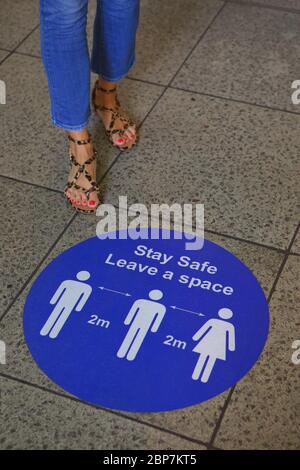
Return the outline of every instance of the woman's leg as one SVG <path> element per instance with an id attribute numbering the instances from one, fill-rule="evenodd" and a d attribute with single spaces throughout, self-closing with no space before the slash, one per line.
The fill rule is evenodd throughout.
<path id="1" fill-rule="evenodd" d="M 207 360 L 208 356 L 202 353 L 201 353 L 199 357 L 196 365 L 192 375 L 192 379 L 197 381 L 203 372 L 204 367 Z"/>
<path id="2" fill-rule="evenodd" d="M 103 106 L 109 108 L 116 109 L 116 93 L 104 93 L 100 88 L 108 90 L 114 88 L 119 81 L 128 74 L 128 72 L 135 62 L 135 53 L 136 33 L 138 28 L 140 0 L 97 0 L 97 10 L 94 25 L 94 32 L 93 47 L 91 65 L 93 72 L 97 73 L 99 77 L 98 86 L 95 92 L 96 105 Z M 130 125 L 123 133 L 113 135 L 114 142 L 122 146 L 122 138 L 124 146 L 130 146 L 134 143 L 136 136 L 135 126 Z M 106 128 L 109 124 L 111 119 L 111 112 L 104 112 L 100 113 Z M 124 123 L 117 119 L 114 124 L 114 129 L 124 129 Z"/>
<path id="3" fill-rule="evenodd" d="M 204 370 L 201 378 L 201 382 L 206 383 L 207 383 L 209 379 L 212 372 L 214 366 L 216 362 L 216 358 L 214 356 L 210 356 Z"/>
<path id="4" fill-rule="evenodd" d="M 40 0 L 41 48 L 43 61 L 48 81 L 51 106 L 51 116 L 54 124 L 66 130 L 75 140 L 82 140 L 88 137 L 87 125 L 90 114 L 90 63 L 87 44 L 86 29 L 88 0 Z M 80 207 L 89 205 L 91 207 L 98 205 L 98 197 L 96 192 L 91 193 L 89 202 L 84 192 L 73 187 L 69 189 L 68 194 L 73 203 Z M 93 152 L 91 144 L 79 146 L 71 142 L 70 150 L 80 164 L 84 163 Z M 76 183 L 86 189 L 91 185 L 81 174 Z M 95 160 L 87 168 L 94 180 L 96 176 Z M 77 169 L 73 164 L 68 181 L 72 181 Z"/>
<path id="5" fill-rule="evenodd" d="M 86 128 L 90 114 L 89 94 L 90 90 L 90 67 L 86 34 L 87 8 L 88 0 L 40 0 L 41 46 L 43 63 L 47 74 L 51 104 L 51 114 L 53 123 L 69 131 Z"/>

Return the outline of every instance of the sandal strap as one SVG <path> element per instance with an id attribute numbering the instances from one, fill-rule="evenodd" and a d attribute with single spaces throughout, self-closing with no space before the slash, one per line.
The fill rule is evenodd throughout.
<path id="1" fill-rule="evenodd" d="M 79 163 L 76 159 L 76 157 L 71 153 L 70 152 L 69 159 L 70 157 L 70 162 L 75 166 L 83 167 L 87 164 L 88 164 L 92 163 L 95 159 L 97 155 L 97 153 L 95 150 L 92 155 L 83 163 Z"/>
<path id="2" fill-rule="evenodd" d="M 67 189 L 74 188 L 81 191 L 86 195 L 88 200 L 89 200 L 90 194 L 96 191 L 99 192 L 99 188 L 96 182 L 92 182 L 90 187 L 88 189 L 83 187 L 79 185 L 73 180 L 73 181 L 67 183 Z"/>
<path id="3" fill-rule="evenodd" d="M 81 164 L 77 162 L 76 157 L 75 159 L 74 155 L 70 154 L 70 159 L 71 163 L 75 166 L 79 166 L 74 176 L 72 181 L 75 182 L 78 180 L 81 175 L 83 175 L 89 182 L 93 182 L 90 184 L 94 184 L 93 180 L 89 172 L 86 168 L 86 165 L 90 163 L 95 160 L 96 156 L 96 152 L 94 152 L 94 153 L 86 162 Z"/>
<path id="4" fill-rule="evenodd" d="M 78 145 L 85 145 L 91 142 L 91 136 L 89 133 L 89 137 L 86 139 L 81 140 L 77 140 L 72 137 L 69 135 L 68 134 L 68 139 L 74 143 Z"/>
<path id="5" fill-rule="evenodd" d="M 106 135 L 111 143 L 115 147 L 120 148 L 113 140 L 113 135 L 116 134 L 124 135 L 125 131 L 130 126 L 135 126 L 134 122 L 128 116 L 124 116 L 122 112 L 122 108 L 117 96 L 115 98 L 116 107 L 112 108 L 96 104 L 96 89 L 100 89 L 104 92 L 108 93 L 116 91 L 116 88 L 111 89 L 107 90 L 101 87 L 98 81 L 96 81 L 94 87 L 92 94 L 92 98 L 93 106 L 95 111 L 106 111 L 111 112 L 111 117 L 109 122 L 107 126 L 105 126 L 105 131 Z M 123 124 L 123 129 L 114 128 L 116 122 L 118 118 Z M 129 148 L 123 146 L 122 149 Z"/>
<path id="6" fill-rule="evenodd" d="M 96 108 L 100 110 L 101 111 L 108 111 L 113 113 L 114 116 L 117 112 L 116 109 L 110 108 L 105 106 L 97 105 L 96 104 Z"/>
<path id="7" fill-rule="evenodd" d="M 99 192 L 99 188 L 97 184 L 93 179 L 91 175 L 87 169 L 86 170 L 86 165 L 90 164 L 95 160 L 97 155 L 97 151 L 95 149 L 92 154 L 86 161 L 82 163 L 78 162 L 75 156 L 70 152 L 69 157 L 71 164 L 78 168 L 76 172 L 71 181 L 67 182 L 67 187 L 70 188 L 72 187 L 85 193 L 88 199 L 91 193 L 95 191 Z M 88 139 L 81 140 L 77 140 L 73 139 L 69 134 L 68 139 L 76 144 L 80 145 L 84 145 L 91 142 L 91 136 L 90 133 Z M 77 181 L 81 175 L 89 182 L 91 186 L 87 189 L 77 184 Z"/>

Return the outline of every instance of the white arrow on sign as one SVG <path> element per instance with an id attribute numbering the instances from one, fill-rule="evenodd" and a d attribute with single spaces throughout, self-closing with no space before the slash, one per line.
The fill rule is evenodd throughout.
<path id="1" fill-rule="evenodd" d="M 194 314 L 200 316 L 205 316 L 204 314 L 200 313 L 185 309 L 177 307 L 178 306 L 170 306 L 172 309 L 177 310 L 183 311 Z"/>
<path id="2" fill-rule="evenodd" d="M 111 292 L 126 296 L 129 297 L 127 296 L 131 296 L 131 294 L 119 291 L 106 288 L 102 286 L 97 287 L 102 290 L 110 291 Z"/>

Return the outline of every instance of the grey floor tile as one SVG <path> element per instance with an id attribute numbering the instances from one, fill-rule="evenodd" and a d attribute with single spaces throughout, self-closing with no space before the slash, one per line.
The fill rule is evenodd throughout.
<path id="1" fill-rule="evenodd" d="M 193 443 L 187 440 L 103 411 L 95 409 L 80 403 L 12 381 L 0 377 L 1 403 L 0 448 L 5 450 L 9 449 L 38 450 L 52 449 L 63 450 L 77 449 L 82 450 L 202 450 L 206 450 L 203 446 Z"/>
<path id="2" fill-rule="evenodd" d="M 32 272 L 65 226 L 70 218 L 71 214 L 66 208 L 66 204 L 61 195 L 56 193 L 0 177 L 0 188 L 1 200 L 7 202 L 1 208 L 1 254 L 0 258 L 1 276 L 0 318 L 4 310 L 9 304 Z"/>
<path id="3" fill-rule="evenodd" d="M 11 50 L 15 48 L 37 25 L 39 21 L 38 14 L 38 0 L 15 0 L 12 2 L 9 0 L 1 0 L 0 34 L 0 47 Z"/>
<path id="4" fill-rule="evenodd" d="M 125 159 L 119 159 L 103 183 L 104 201 L 116 203 L 119 195 L 127 195 L 129 202 L 140 202 L 148 204 L 197 201 L 205 205 L 205 227 L 209 229 L 228 234 L 283 248 L 287 246 L 298 222 L 299 206 L 299 130 L 300 120 L 299 116 L 203 96 L 196 94 L 169 89 L 148 117 L 141 130 L 141 138 L 138 147 Z"/>
<path id="5" fill-rule="evenodd" d="M 298 59 L 300 43 L 298 32 L 300 27 L 300 15 L 286 12 L 245 5 L 241 5 L 228 3 L 175 79 L 173 85 L 187 89 L 217 95 L 269 106 L 300 112 L 300 107 L 293 104 L 291 100 L 292 91 L 291 86 L 292 82 L 300 77 L 300 65 Z"/>
<path id="6" fill-rule="evenodd" d="M 293 365 L 291 358 L 293 350 L 292 343 L 299 338 L 300 325 L 299 318 L 299 301 L 300 261 L 298 256 L 290 256 L 282 274 L 270 304 L 271 322 L 270 336 L 265 350 L 259 362 L 252 371 L 237 387 L 233 395 L 223 421 L 215 443 L 218 447 L 234 449 L 299 449 L 300 403 L 300 365 Z"/>
<path id="7" fill-rule="evenodd" d="M 299 231 L 293 244 L 291 250 L 292 253 L 295 253 L 300 255 L 300 231 Z"/>
<path id="8" fill-rule="evenodd" d="M 68 153 L 68 147 L 64 131 L 53 126 L 50 122 L 48 92 L 45 76 L 40 59 L 16 54 L 12 54 L 1 67 L 1 76 L 7 86 L 7 103 L 0 115 L 0 124 L 3 134 L 0 157 L 0 174 L 17 178 L 63 191 L 69 170 Z M 125 79 L 120 88 L 120 99 L 137 123 L 142 120 L 161 92 L 161 87 Z M 99 156 L 99 166 L 98 177 L 101 177 L 118 153 L 107 141 L 102 124 L 93 116 L 90 122 L 90 126 Z M 19 78 L 22 73 L 22 86 L 20 89 Z M 9 160 L 6 155 L 10 155 Z"/>
<path id="9" fill-rule="evenodd" d="M 50 381 L 38 368 L 32 358 L 23 339 L 22 322 L 24 302 L 30 287 L 29 285 L 0 324 L 1 332 L 1 339 L 7 343 L 7 364 L 4 371 L 10 375 L 57 391 L 61 389 Z M 222 407 L 227 396 L 227 391 L 221 395 L 205 403 L 181 410 L 159 414 L 135 413 L 134 416 L 145 422 L 151 423 L 203 442 L 208 442 L 220 414 Z M 235 254 L 247 264 L 257 277 L 267 294 L 270 289 L 283 257 L 280 253 L 250 244 L 208 234 L 207 238 L 218 243 Z M 74 244 L 95 234 L 96 217 L 88 219 L 82 214 L 71 225 L 55 248 L 46 262 L 47 265 L 50 260 L 58 254 Z"/>
<path id="10" fill-rule="evenodd" d="M 133 71 L 129 75 L 134 77 L 152 81 L 162 84 L 167 84 L 179 67 L 208 25 L 224 3 L 218 0 L 205 0 L 200 2 L 197 0 L 177 0 L 162 2 L 159 0 L 143 0 L 141 3 L 140 22 L 137 39 L 136 64 Z"/>

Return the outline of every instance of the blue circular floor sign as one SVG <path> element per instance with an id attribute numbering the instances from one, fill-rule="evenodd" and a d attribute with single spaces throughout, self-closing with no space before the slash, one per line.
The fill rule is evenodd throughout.
<path id="1" fill-rule="evenodd" d="M 213 242 L 205 240 L 203 248 L 197 251 L 187 251 L 184 239 L 101 239 L 94 237 L 79 243 L 61 254 L 48 265 L 34 282 L 26 301 L 24 319 L 25 338 L 32 355 L 39 366 L 52 381 L 82 400 L 109 408 L 135 412 L 157 412 L 177 409 L 197 404 L 223 392 L 243 377 L 256 362 L 266 342 L 269 323 L 268 307 L 263 291 L 251 271 L 236 257 Z"/>

